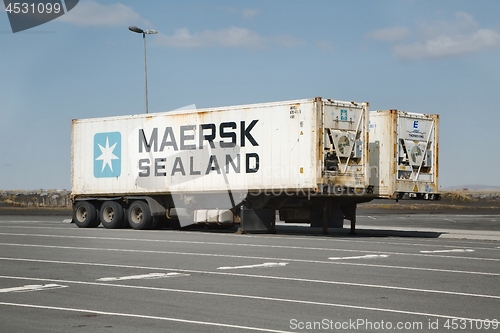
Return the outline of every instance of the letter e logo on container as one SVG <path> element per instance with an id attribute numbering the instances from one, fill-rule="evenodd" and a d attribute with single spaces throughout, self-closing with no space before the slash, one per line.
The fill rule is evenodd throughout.
<path id="1" fill-rule="evenodd" d="M 413 128 L 418 129 L 418 121 L 414 121 L 413 126 Z"/>
<path id="2" fill-rule="evenodd" d="M 99 178 L 108 178 L 119 177 L 121 174 L 121 132 L 105 132 L 103 133 L 98 133 L 94 135 L 94 177 Z"/>
<path id="3" fill-rule="evenodd" d="M 340 112 L 341 117 L 341 121 L 347 121 L 348 119 L 348 111 L 343 109 L 341 109 Z"/>

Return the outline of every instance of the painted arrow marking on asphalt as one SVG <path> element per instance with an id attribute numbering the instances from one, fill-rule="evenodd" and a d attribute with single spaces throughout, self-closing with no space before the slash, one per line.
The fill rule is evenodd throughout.
<path id="1" fill-rule="evenodd" d="M 56 289 L 62 288 L 66 288 L 67 286 L 55 284 L 48 284 L 44 285 L 27 285 L 19 287 L 7 288 L 0 289 L 0 293 L 15 292 L 21 292 L 38 291 Z"/>
<path id="2" fill-rule="evenodd" d="M 189 276 L 189 274 L 177 273 L 174 272 L 170 273 L 152 273 L 148 274 L 138 275 L 119 277 L 106 277 L 98 279 L 96 280 L 99 281 L 105 282 L 116 281 L 132 280 L 147 279 L 156 279 L 168 277 L 169 277 Z"/>
<path id="3" fill-rule="evenodd" d="M 375 254 L 373 255 L 356 256 L 346 257 L 331 257 L 328 259 L 333 260 L 340 260 L 357 259 L 365 259 L 382 258 L 386 258 L 390 255 L 379 254 Z"/>
<path id="4" fill-rule="evenodd" d="M 281 263 L 275 263 L 269 262 L 271 263 L 266 263 L 253 265 L 237 266 L 229 267 L 231 266 L 225 266 L 217 268 L 217 269 L 221 270 L 240 269 L 249 268 L 268 267 L 280 267 L 285 266 L 289 263 L 279 262 Z"/>
<path id="5" fill-rule="evenodd" d="M 436 250 L 430 251 L 432 250 L 427 250 L 419 251 L 422 253 L 446 253 L 457 252 L 461 253 L 466 252 L 474 252 L 474 250 L 472 249 L 452 249 L 448 250 Z"/>

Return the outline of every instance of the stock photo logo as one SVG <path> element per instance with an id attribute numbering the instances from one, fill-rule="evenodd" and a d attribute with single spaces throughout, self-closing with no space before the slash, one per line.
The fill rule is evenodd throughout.
<path id="1" fill-rule="evenodd" d="M 22 31 L 41 25 L 65 14 L 71 10 L 78 4 L 79 0 L 42 0 L 34 1 L 4 0 L 5 10 L 7 13 L 13 33 Z"/>

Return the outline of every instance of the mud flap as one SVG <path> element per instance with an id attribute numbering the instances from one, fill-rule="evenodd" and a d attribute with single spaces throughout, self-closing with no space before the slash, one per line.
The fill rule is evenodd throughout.
<path id="1" fill-rule="evenodd" d="M 250 232 L 255 232 L 274 233 L 275 231 L 276 211 L 273 209 L 253 209 L 241 208 L 241 220 L 239 232 L 243 233 Z"/>
<path id="2" fill-rule="evenodd" d="M 322 228 L 323 224 L 325 211 L 324 206 L 324 200 L 315 200 L 312 202 L 311 217 L 311 227 L 316 228 Z M 326 213 L 327 215 L 327 224 L 328 228 L 343 228 L 344 222 L 344 215 L 337 205 L 331 205 Z"/>

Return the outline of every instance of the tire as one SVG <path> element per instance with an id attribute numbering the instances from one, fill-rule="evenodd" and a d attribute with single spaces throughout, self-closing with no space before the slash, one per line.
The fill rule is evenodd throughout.
<path id="1" fill-rule="evenodd" d="M 121 228 L 124 224 L 125 220 L 124 215 L 124 210 L 122 206 L 118 202 L 114 201 L 105 201 L 102 205 L 100 211 L 100 219 L 103 226 L 108 229 L 116 229 Z"/>
<path id="2" fill-rule="evenodd" d="M 100 225 L 100 221 L 98 215 L 98 211 L 94 205 L 87 201 L 77 201 L 73 206 L 73 220 L 79 228 L 94 228 Z"/>
<path id="3" fill-rule="evenodd" d="M 128 220 L 129 224 L 133 229 L 140 230 L 149 230 L 153 222 L 153 218 L 150 211 L 149 206 L 146 202 L 139 200 L 135 200 L 130 206 L 127 211 Z"/>

